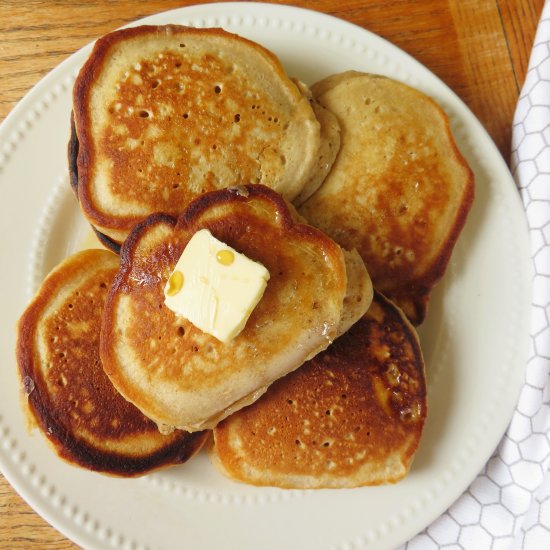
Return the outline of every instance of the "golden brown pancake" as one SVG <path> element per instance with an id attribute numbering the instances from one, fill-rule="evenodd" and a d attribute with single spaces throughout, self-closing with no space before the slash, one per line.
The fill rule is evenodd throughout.
<path id="1" fill-rule="evenodd" d="M 135 224 L 156 211 L 178 216 L 190 201 L 202 193 L 238 184 L 263 183 L 291 200 L 298 195 L 317 167 L 320 138 L 319 124 L 307 99 L 286 75 L 278 59 L 269 51 L 253 42 L 219 29 L 198 29 L 173 25 L 137 27 L 116 31 L 99 39 L 76 80 L 73 95 L 73 107 L 78 149 L 77 173 L 78 195 L 83 212 L 93 226 L 115 242 L 121 243 Z"/>
<path id="2" fill-rule="evenodd" d="M 365 267 L 357 255 L 345 255 L 340 247 L 317 229 L 294 221 L 292 212 L 279 194 L 260 184 L 206 193 L 194 201 L 178 219 L 165 215 L 153 215 L 134 229 L 122 248 L 120 269 L 107 300 L 102 329 L 101 356 L 105 370 L 116 388 L 149 417 L 159 423 L 192 431 L 216 425 L 219 420 L 258 398 L 273 381 L 293 370 L 327 346 L 340 332 L 341 323 L 349 323 L 361 317 L 370 303 L 372 288 Z M 267 268 L 271 276 L 262 298 L 252 313 L 243 331 L 227 344 L 200 330 L 165 306 L 163 289 L 187 243 L 198 230 L 208 228 L 213 236 Z M 352 272 L 353 289 L 348 288 L 347 262 Z M 348 319 L 348 312 L 354 310 L 354 319 Z"/>
<path id="3" fill-rule="evenodd" d="M 203 445 L 206 433 L 189 434 L 182 431 L 175 431 L 169 435 L 161 435 L 156 424 L 149 420 L 134 406 L 118 394 L 104 373 L 99 356 L 99 334 L 104 303 L 112 280 L 117 272 L 119 264 L 118 257 L 108 251 L 95 249 L 81 252 L 63 261 L 45 280 L 21 318 L 18 327 L 17 357 L 24 398 L 24 407 L 30 425 L 38 427 L 56 453 L 70 463 L 92 470 L 118 476 L 137 476 L 162 467 L 185 462 Z"/>
<path id="4" fill-rule="evenodd" d="M 424 364 L 415 330 L 400 310 L 376 291 L 374 301 L 365 316 L 327 349 L 298 369 L 274 383 L 258 401 L 221 422 L 214 430 L 214 445 L 210 450 L 212 461 L 224 474 L 235 480 L 256 485 L 267 485 L 288 488 L 340 488 L 396 482 L 406 476 L 420 440 L 427 410 Z"/>
<path id="5" fill-rule="evenodd" d="M 350 71 L 329 77 L 312 86 L 313 96 L 326 108 L 334 113 L 341 127 L 341 146 L 335 162 L 323 185 L 298 209 L 308 222 L 320 228 L 345 248 L 356 248 L 364 260 L 375 287 L 397 303 L 415 325 L 424 319 L 429 294 L 433 286 L 443 275 L 457 238 L 464 224 L 473 200 L 473 174 L 454 142 L 446 114 L 431 98 L 397 81 L 381 76 Z"/>

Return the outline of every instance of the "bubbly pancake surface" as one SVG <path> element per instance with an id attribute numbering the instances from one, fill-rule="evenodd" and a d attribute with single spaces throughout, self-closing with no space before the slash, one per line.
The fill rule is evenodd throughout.
<path id="1" fill-rule="evenodd" d="M 316 166 L 320 137 L 319 124 L 308 101 L 285 73 L 277 58 L 259 45 L 219 29 L 197 29 L 169 25 L 160 27 L 145 26 L 117 31 L 100 39 L 75 83 L 73 102 L 78 144 L 78 193 L 84 213 L 95 227 L 120 243 L 135 223 L 149 214 L 160 211 L 178 216 L 186 205 L 199 194 L 237 184 L 263 183 L 291 200 L 300 192 Z"/>
<path id="2" fill-rule="evenodd" d="M 103 250 L 88 250 L 70 257 L 57 267 L 45 280 L 33 301 L 20 320 L 17 349 L 20 376 L 30 424 L 38 426 L 59 456 L 72 463 L 86 468 L 118 476 L 135 476 L 165 466 L 184 462 L 198 450 L 205 440 L 206 435 L 175 432 L 169 435 L 160 434 L 157 426 L 117 392 L 104 373 L 99 357 L 99 334 L 104 304 L 109 287 L 119 267 L 118 256 Z"/>
<path id="3" fill-rule="evenodd" d="M 347 291 L 347 280 L 344 254 L 339 246 L 315 228 L 295 222 L 284 200 L 266 187 L 256 185 L 206 194 L 193 202 L 178 220 L 167 216 L 154 215 L 134 229 L 122 250 L 122 265 L 108 298 L 102 333 L 101 357 L 106 371 L 119 391 L 157 422 L 190 430 L 214 426 L 221 418 L 259 397 L 270 383 L 299 366 L 307 359 L 326 347 L 338 332 Z M 213 236 L 267 268 L 271 275 L 264 295 L 252 313 L 243 331 L 226 344 L 203 332 L 165 306 L 163 290 L 170 273 L 192 235 L 201 228 L 208 228 Z M 368 308 L 370 282 L 357 298 Z"/>
<path id="4" fill-rule="evenodd" d="M 311 87 L 316 100 L 336 115 L 341 128 L 341 147 L 330 173 L 320 189 L 300 207 L 300 213 L 311 223 L 324 231 L 347 249 L 357 248 L 367 266 L 375 287 L 393 299 L 416 325 L 423 320 L 430 290 L 444 272 L 457 237 L 464 224 L 473 199 L 473 175 L 454 143 L 446 114 L 429 97 L 399 82 L 380 76 L 354 72 L 330 76 Z"/>
<path id="5" fill-rule="evenodd" d="M 401 311 L 377 292 L 365 316 L 327 349 L 295 371 L 275 382 L 257 402 L 221 422 L 214 430 L 214 447 L 209 450 L 213 461 L 228 477 L 247 483 L 293 488 L 351 487 L 396 482 L 407 473 L 419 443 L 427 411 L 424 365 L 416 333 Z"/>

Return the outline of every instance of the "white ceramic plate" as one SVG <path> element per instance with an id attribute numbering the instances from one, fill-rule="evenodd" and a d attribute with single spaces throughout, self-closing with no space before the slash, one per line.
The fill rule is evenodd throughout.
<path id="1" fill-rule="evenodd" d="M 423 66 L 395 47 L 363 29 L 322 14 L 279 5 L 225 3 L 189 7 L 146 18 L 146 23 L 177 23 L 198 26 L 220 26 L 260 42 L 278 54 L 290 74 L 310 83 L 332 73 L 353 69 L 386 74 L 418 88 L 434 97 L 448 112 L 458 144 L 476 173 L 477 198 L 445 277 L 436 290 L 421 335 L 428 370 L 429 416 L 421 446 L 409 476 L 397 485 L 352 490 L 286 491 L 234 484 L 217 473 L 203 453 L 185 465 L 136 480 L 116 480 L 68 466 L 55 457 L 39 434 L 27 436 L 19 406 L 14 352 L 15 322 L 46 273 L 65 256 L 79 247 L 87 230 L 68 185 L 65 149 L 69 134 L 70 94 L 74 77 L 91 49 L 86 46 L 47 76 L 22 100 L 0 128 L 0 287 L 2 294 L 0 318 L 0 467 L 17 491 L 56 528 L 85 548 L 314 548 L 395 547 L 428 525 L 460 495 L 486 462 L 501 437 L 512 414 L 522 381 L 528 343 L 531 286 L 529 248 L 525 218 L 513 181 L 497 149 L 473 115 L 447 87 Z"/>

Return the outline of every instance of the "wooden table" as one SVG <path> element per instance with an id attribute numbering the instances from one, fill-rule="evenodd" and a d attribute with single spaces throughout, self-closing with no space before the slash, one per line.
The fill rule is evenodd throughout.
<path id="1" fill-rule="evenodd" d="M 544 0 L 310 0 L 284 3 L 310 8 L 336 16 L 365 28 L 389 40 L 422 62 L 455 91 L 478 117 L 492 137 L 506 160 L 509 156 L 512 119 L 516 102 L 525 76 L 534 35 Z M 77 4 L 70 0 L 28 0 L 24 2 L 0 0 L 0 122 L 38 80 L 75 51 L 102 34 L 143 16 L 197 2 L 177 0 L 150 0 L 146 2 L 126 0 L 103 0 Z M 77 547 L 38 516 L 14 491 L 0 473 L 0 548 L 19 549 L 64 549 Z"/>

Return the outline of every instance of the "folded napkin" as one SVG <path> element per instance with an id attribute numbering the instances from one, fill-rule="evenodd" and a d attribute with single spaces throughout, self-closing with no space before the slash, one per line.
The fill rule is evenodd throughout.
<path id="1" fill-rule="evenodd" d="M 525 206 L 532 243 L 532 256 L 535 268 L 531 329 L 531 349 L 526 368 L 525 382 L 510 425 L 499 446 L 480 474 L 456 503 L 424 531 L 401 548 L 408 550 L 426 550 L 442 548 L 469 550 L 539 550 L 550 549 L 550 264 L 550 3 L 546 3 L 538 27 L 527 74 L 514 117 L 512 143 L 511 168 Z"/>

